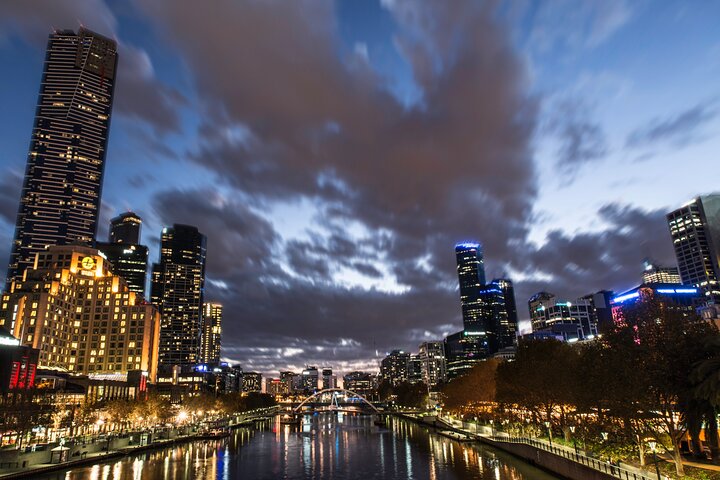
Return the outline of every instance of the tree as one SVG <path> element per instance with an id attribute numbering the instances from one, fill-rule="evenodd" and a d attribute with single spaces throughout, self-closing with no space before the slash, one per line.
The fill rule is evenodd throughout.
<path id="1" fill-rule="evenodd" d="M 500 362 L 494 359 L 490 359 L 479 363 L 466 374 L 447 383 L 442 389 L 444 408 L 450 411 L 457 412 L 464 410 L 474 410 L 478 411 L 485 410 L 495 402 L 496 392 L 496 372 Z"/>

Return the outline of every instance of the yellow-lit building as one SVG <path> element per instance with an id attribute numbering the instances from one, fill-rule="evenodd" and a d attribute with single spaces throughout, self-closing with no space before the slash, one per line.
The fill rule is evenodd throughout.
<path id="1" fill-rule="evenodd" d="M 221 341 L 222 305 L 215 302 L 205 302 L 203 306 L 204 311 L 203 316 L 201 339 L 201 362 L 206 363 L 216 364 L 220 362 Z"/>
<path id="2" fill-rule="evenodd" d="M 76 245 L 50 247 L 36 255 L 33 267 L 26 270 L 21 281 L 12 281 L 9 291 L 4 294 L 0 306 L 0 323 L 24 344 L 40 349 L 39 368 L 59 368 L 77 374 L 127 373 L 132 370 L 146 371 L 150 382 L 155 382 L 158 359 L 160 316 L 156 308 L 131 291 L 124 279 L 111 273 L 109 263 L 97 249 Z"/>

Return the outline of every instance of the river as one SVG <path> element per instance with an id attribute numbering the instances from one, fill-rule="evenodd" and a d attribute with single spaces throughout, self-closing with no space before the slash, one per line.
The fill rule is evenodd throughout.
<path id="1" fill-rule="evenodd" d="M 304 416 L 302 428 L 281 425 L 278 418 L 258 425 L 256 429 L 237 428 L 226 440 L 189 443 L 92 465 L 36 477 L 45 480 L 107 480 L 112 479 L 157 480 L 197 479 L 244 480 L 311 479 L 319 480 L 383 479 L 439 479 L 548 480 L 557 478 L 505 453 L 483 445 L 455 442 L 411 422 L 396 418 L 388 418 L 386 427 L 377 427 L 370 415 L 322 413 Z"/>

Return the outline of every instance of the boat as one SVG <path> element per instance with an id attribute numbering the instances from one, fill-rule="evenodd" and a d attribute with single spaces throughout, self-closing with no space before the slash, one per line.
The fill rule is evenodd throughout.
<path id="1" fill-rule="evenodd" d="M 280 416 L 280 423 L 283 424 L 292 425 L 296 425 L 301 423 L 301 417 L 297 415 L 291 414 L 287 414 L 287 413 Z"/>
<path id="2" fill-rule="evenodd" d="M 445 430 L 440 430 L 436 432 L 441 436 L 460 442 L 473 442 L 474 439 L 465 434 L 453 431 Z"/>

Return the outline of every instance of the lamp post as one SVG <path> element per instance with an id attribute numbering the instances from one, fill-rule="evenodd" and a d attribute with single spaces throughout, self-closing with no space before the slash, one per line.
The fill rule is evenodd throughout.
<path id="1" fill-rule="evenodd" d="M 569 428 L 571 432 L 573 440 L 574 450 L 575 450 L 575 454 L 578 455 L 578 447 L 577 447 L 575 435 L 574 435 L 576 428 L 575 426 L 570 426 Z"/>
<path id="2" fill-rule="evenodd" d="M 655 466 L 657 478 L 658 480 L 662 480 L 661 479 L 658 462 L 656 452 L 657 443 L 655 441 L 651 441 L 647 443 L 653 454 L 653 459 Z"/>
<path id="3" fill-rule="evenodd" d="M 544 424 L 548 430 L 549 440 L 550 446 L 552 446 L 552 439 L 551 424 L 549 421 L 545 421 Z"/>

